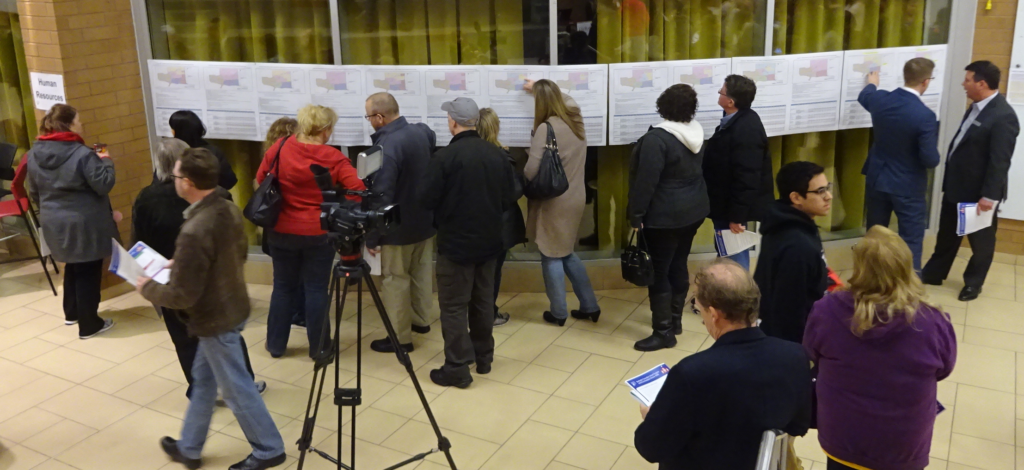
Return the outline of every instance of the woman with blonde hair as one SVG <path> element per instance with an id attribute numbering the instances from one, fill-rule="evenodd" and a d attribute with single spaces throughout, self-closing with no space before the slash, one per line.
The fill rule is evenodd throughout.
<path id="1" fill-rule="evenodd" d="M 579 107 L 571 97 L 565 94 L 550 79 L 528 82 L 527 88 L 535 96 L 535 118 L 533 135 L 524 174 L 527 180 L 536 177 L 545 151 L 548 125 L 552 126 L 560 157 L 569 183 L 569 189 L 560 196 L 545 200 L 528 200 L 527 234 L 538 246 L 542 260 L 542 271 L 551 308 L 542 315 L 545 321 L 562 327 L 569 315 L 566 302 L 565 277 L 568 276 L 580 303 L 580 309 L 572 312 L 574 318 L 597 321 L 601 312 L 584 265 L 574 251 L 579 227 L 585 207 L 585 166 L 587 145 L 584 122 Z"/>
<path id="2" fill-rule="evenodd" d="M 499 255 L 495 269 L 494 288 L 495 312 L 494 327 L 503 326 L 510 318 L 510 314 L 500 312 L 496 303 L 500 288 L 502 268 L 509 250 L 516 245 L 526 241 L 524 218 L 520 206 L 516 203 L 503 213 L 503 235 L 504 251 Z M 482 108 L 480 112 L 477 131 L 482 139 L 502 149 L 505 153 L 512 168 L 515 179 L 514 197 L 517 201 L 523 195 L 522 174 L 516 171 L 516 164 L 508 150 L 500 141 L 498 137 L 500 130 L 500 120 L 496 112 L 490 108 Z"/>
<path id="3" fill-rule="evenodd" d="M 809 315 L 803 339 L 804 348 L 819 370 L 816 386 L 819 442 L 829 458 L 827 469 L 920 470 L 928 465 L 933 426 L 937 412 L 937 382 L 947 378 L 954 368 L 957 347 L 954 330 L 947 315 L 924 300 L 925 289 L 914 271 L 911 251 L 899 236 L 883 226 L 873 226 L 854 248 L 854 271 L 847 287 L 818 301 Z"/>
<path id="4" fill-rule="evenodd" d="M 337 149 L 327 145 L 338 118 L 332 109 L 317 105 L 307 105 L 298 111 L 298 133 L 294 136 L 283 137 L 268 149 L 257 173 L 257 181 L 261 183 L 269 172 L 274 173 L 279 183 L 283 201 L 276 225 L 267 235 L 273 262 L 274 283 L 268 319 L 266 346 L 272 357 L 281 357 L 286 352 L 292 316 L 292 308 L 298 296 L 304 294 L 309 353 L 312 357 L 319 351 L 323 324 L 329 305 L 328 285 L 335 252 L 320 225 L 320 208 L 323 198 L 310 169 L 313 164 L 325 167 L 330 173 L 335 184 L 350 190 L 365 190 L 365 185 L 359 178 L 349 159 Z"/>

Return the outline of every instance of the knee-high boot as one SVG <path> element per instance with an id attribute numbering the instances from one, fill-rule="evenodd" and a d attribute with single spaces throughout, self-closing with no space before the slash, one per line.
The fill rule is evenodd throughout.
<path id="1" fill-rule="evenodd" d="M 652 313 L 652 322 L 653 332 L 651 336 L 635 343 L 634 348 L 640 351 L 654 351 L 666 348 L 671 348 L 677 344 L 673 329 L 672 306 L 672 293 L 662 293 L 650 296 L 650 301 Z"/>
<path id="2" fill-rule="evenodd" d="M 681 318 L 686 304 L 686 293 L 681 294 L 673 294 L 672 299 L 671 308 L 673 327 L 673 331 L 676 336 L 682 334 Z"/>

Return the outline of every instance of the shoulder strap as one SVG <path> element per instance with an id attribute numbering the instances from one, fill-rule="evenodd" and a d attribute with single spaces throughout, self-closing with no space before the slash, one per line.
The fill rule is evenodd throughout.
<path id="1" fill-rule="evenodd" d="M 289 139 L 293 136 L 286 136 L 282 141 L 277 150 L 275 155 L 275 159 L 273 165 L 273 173 L 277 178 L 278 174 L 279 164 L 281 151 L 288 139 Z"/>
<path id="2" fill-rule="evenodd" d="M 558 149 L 557 141 L 553 130 L 553 126 L 548 121 L 544 121 L 547 127 L 547 146 L 548 146 L 554 149 Z"/>

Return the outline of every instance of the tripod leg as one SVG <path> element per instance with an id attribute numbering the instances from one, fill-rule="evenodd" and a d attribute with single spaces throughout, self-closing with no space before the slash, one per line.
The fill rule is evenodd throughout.
<path id="1" fill-rule="evenodd" d="M 381 298 L 371 276 L 369 266 L 363 262 L 363 276 L 388 335 L 395 347 L 396 354 L 400 363 L 404 365 L 417 393 L 428 419 L 438 440 L 438 449 L 444 453 L 451 469 L 458 470 L 450 452 L 451 444 L 441 431 L 434 416 L 413 368 L 410 358 L 404 348 L 400 347 L 396 332 L 385 309 Z"/>

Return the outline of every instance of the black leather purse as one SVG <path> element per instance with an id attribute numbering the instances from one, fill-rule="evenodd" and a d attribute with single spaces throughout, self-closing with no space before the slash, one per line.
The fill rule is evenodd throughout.
<path id="1" fill-rule="evenodd" d="M 280 192 L 280 185 L 276 175 L 278 171 L 281 150 L 290 137 L 286 137 L 279 145 L 272 164 L 272 170 L 268 172 L 261 184 L 255 191 L 243 210 L 243 216 L 255 225 L 272 230 L 275 226 L 283 203 L 283 198 Z"/>
<path id="2" fill-rule="evenodd" d="M 633 244 L 637 231 L 634 231 L 627 246 L 621 255 L 621 267 L 623 279 L 631 283 L 640 287 L 647 287 L 654 283 L 654 270 L 653 263 L 649 254 L 638 246 Z M 641 239 L 644 238 L 640 229 L 641 235 Z"/>
<path id="3" fill-rule="evenodd" d="M 557 197 L 565 193 L 569 187 L 569 183 L 561 161 L 553 128 L 550 123 L 545 122 L 547 129 L 547 140 L 538 171 L 534 178 L 525 182 L 523 189 L 524 195 L 530 200 L 545 200 Z"/>

